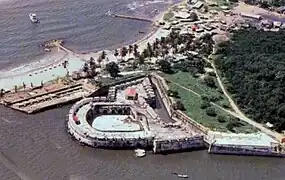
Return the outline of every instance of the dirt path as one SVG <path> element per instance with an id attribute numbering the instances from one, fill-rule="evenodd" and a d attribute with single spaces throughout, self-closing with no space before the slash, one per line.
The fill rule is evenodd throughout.
<path id="1" fill-rule="evenodd" d="M 238 114 L 237 113 L 230 110 L 226 109 L 219 105 L 213 102 L 211 102 L 209 103 L 215 106 L 221 110 L 229 114 L 230 114 L 235 117 L 236 117 L 240 119 L 245 117 L 242 117 Z M 169 80 L 167 81 L 169 81 L 173 84 L 174 84 L 185 90 L 190 92 L 198 96 L 199 97 L 201 97 L 201 95 L 189 88 L 183 86 L 173 81 Z"/>

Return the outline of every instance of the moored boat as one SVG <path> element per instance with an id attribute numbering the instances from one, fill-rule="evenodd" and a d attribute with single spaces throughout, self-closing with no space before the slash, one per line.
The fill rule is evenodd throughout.
<path id="1" fill-rule="evenodd" d="M 146 154 L 145 150 L 141 149 L 136 149 L 135 151 L 135 155 L 138 157 L 144 157 Z"/>
<path id="2" fill-rule="evenodd" d="M 30 12 L 29 17 L 33 24 L 34 23 L 38 23 L 39 21 L 37 18 L 35 13 L 31 13 Z"/>
<path id="3" fill-rule="evenodd" d="M 184 179 L 188 178 L 188 175 L 184 174 L 180 174 L 173 172 L 172 174 L 176 175 L 178 178 L 186 178 Z"/>

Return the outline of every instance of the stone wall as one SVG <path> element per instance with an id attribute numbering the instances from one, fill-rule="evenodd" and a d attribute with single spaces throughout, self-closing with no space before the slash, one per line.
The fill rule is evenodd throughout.
<path id="1" fill-rule="evenodd" d="M 152 81 L 155 86 L 156 86 L 164 104 L 171 118 L 172 116 L 174 120 L 178 120 L 185 124 L 190 128 L 196 132 L 200 134 L 206 135 L 209 130 L 209 129 L 196 122 L 196 121 L 186 115 L 181 111 L 172 109 L 173 100 L 172 99 L 168 97 L 167 92 L 168 88 L 167 84 L 163 78 L 155 74 L 152 74 Z"/>
<path id="2" fill-rule="evenodd" d="M 155 153 L 173 152 L 180 151 L 185 151 L 191 149 L 201 149 L 206 147 L 203 138 L 203 136 L 193 136 L 193 137 L 177 139 L 165 140 L 154 140 L 153 151 Z"/>
<path id="3" fill-rule="evenodd" d="M 281 157 L 285 157 L 285 154 L 276 152 L 271 149 L 270 147 L 266 148 L 267 147 L 248 147 L 250 148 L 239 146 L 228 146 L 212 144 L 209 148 L 208 151 L 209 153 L 218 154 L 222 154 L 239 155 L 258 156 L 272 156 Z"/>

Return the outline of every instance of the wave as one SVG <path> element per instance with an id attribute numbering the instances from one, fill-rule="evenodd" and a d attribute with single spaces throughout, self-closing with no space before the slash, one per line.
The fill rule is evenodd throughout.
<path id="1" fill-rule="evenodd" d="M 133 11 L 139 8 L 141 8 L 149 5 L 158 4 L 171 4 L 174 2 L 171 0 L 147 0 L 149 1 L 139 2 L 135 2 L 128 4 L 127 3 L 127 8 Z"/>

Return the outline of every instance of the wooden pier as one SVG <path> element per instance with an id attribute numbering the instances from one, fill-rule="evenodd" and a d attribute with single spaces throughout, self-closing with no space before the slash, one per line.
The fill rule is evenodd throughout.
<path id="1" fill-rule="evenodd" d="M 154 23 L 154 21 L 150 19 L 146 18 L 132 16 L 124 15 L 117 14 L 113 14 L 114 17 L 119 18 L 130 19 L 134 20 L 143 21 L 147 22 Z"/>

